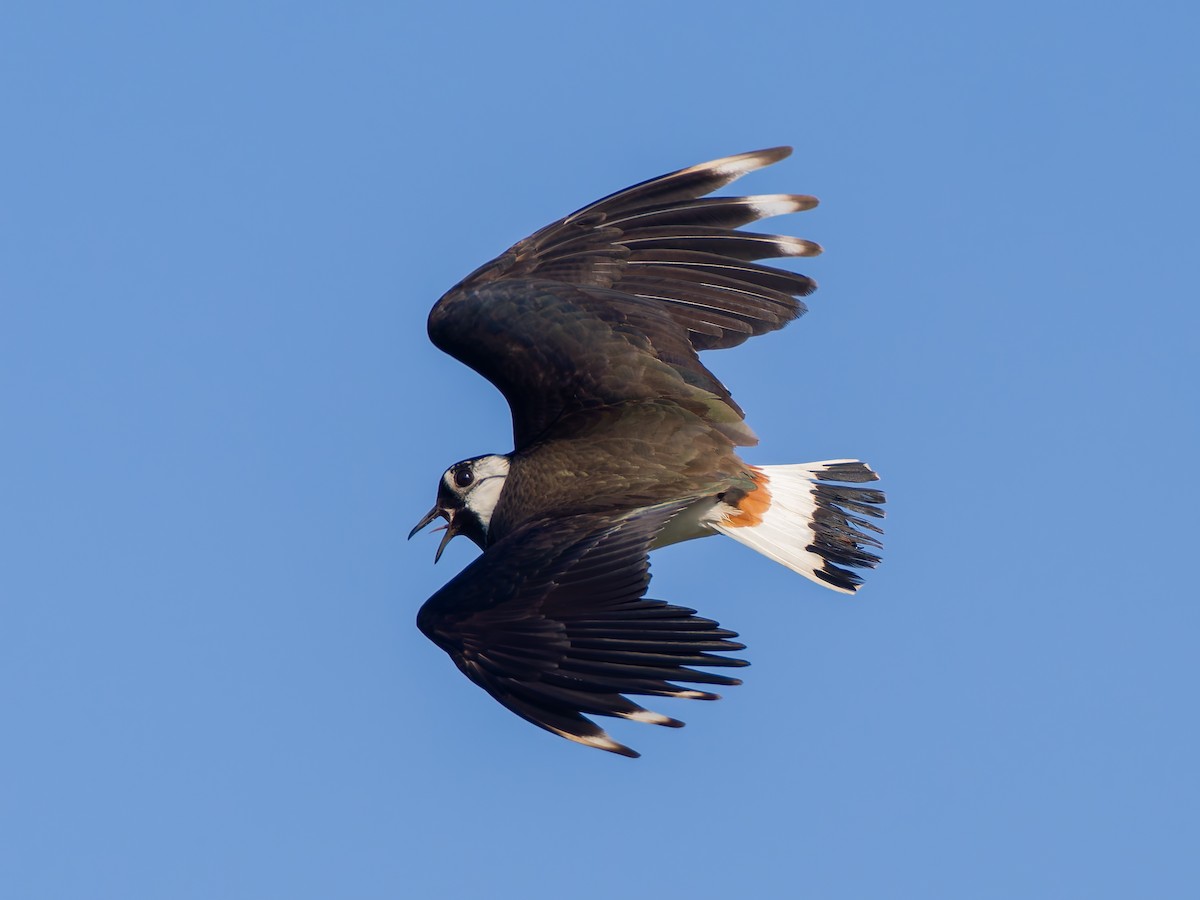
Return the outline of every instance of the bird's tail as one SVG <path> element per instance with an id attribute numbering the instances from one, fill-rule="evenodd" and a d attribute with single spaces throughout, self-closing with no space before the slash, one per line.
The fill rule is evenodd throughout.
<path id="1" fill-rule="evenodd" d="M 880 548 L 882 529 L 871 520 L 883 517 L 884 493 L 855 485 L 879 479 L 869 466 L 858 460 L 842 459 L 792 465 L 749 467 L 757 487 L 736 497 L 726 496 L 727 515 L 710 526 L 820 584 L 845 593 L 854 593 L 863 580 L 849 568 L 873 568 L 881 559 L 869 548 Z"/>

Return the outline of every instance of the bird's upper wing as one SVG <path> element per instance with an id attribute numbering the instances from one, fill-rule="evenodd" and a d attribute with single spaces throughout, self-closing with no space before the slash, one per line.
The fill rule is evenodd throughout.
<path id="1" fill-rule="evenodd" d="M 437 302 L 428 319 L 432 343 L 490 379 L 506 397 L 513 412 L 515 445 L 519 449 L 542 436 L 557 420 L 579 409 L 649 398 L 668 398 L 698 411 L 738 444 L 755 442 L 728 390 L 699 362 L 697 351 L 735 346 L 753 335 L 777 329 L 806 311 L 799 299 L 817 287 L 807 276 L 755 263 L 758 259 L 816 255 L 819 245 L 794 237 L 745 233 L 734 229 L 759 219 L 813 208 L 816 198 L 798 195 L 704 198 L 740 176 L 788 156 L 790 148 L 777 148 L 733 156 L 684 169 L 617 192 L 543 228 L 471 274 Z"/>
<path id="2" fill-rule="evenodd" d="M 716 700 L 716 694 L 678 687 L 672 681 L 733 685 L 739 680 L 698 670 L 691 666 L 741 666 L 745 661 L 711 654 L 715 651 L 744 649 L 732 633 L 687 608 L 643 598 L 649 581 L 648 551 L 655 536 L 681 507 L 670 503 L 602 523 L 589 516 L 529 523 L 494 545 L 425 603 L 416 620 L 421 631 L 448 653 L 463 672 L 507 708 L 540 727 L 573 741 L 628 756 L 639 755 L 611 738 L 585 715 L 605 715 L 676 727 L 682 722 L 647 710 L 626 698 L 626 694 Z"/>

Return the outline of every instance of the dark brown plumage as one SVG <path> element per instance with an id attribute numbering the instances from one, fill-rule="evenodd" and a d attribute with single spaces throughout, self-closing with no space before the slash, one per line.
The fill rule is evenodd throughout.
<path id="1" fill-rule="evenodd" d="M 721 531 L 836 589 L 853 591 L 859 577 L 833 563 L 868 567 L 878 560 L 866 547 L 879 545 L 865 516 L 879 516 L 880 493 L 853 486 L 804 488 L 825 480 L 866 481 L 876 476 L 858 461 L 823 462 L 772 476 L 743 464 L 735 448 L 757 442 L 729 392 L 699 360 L 701 350 L 734 346 L 754 335 L 777 329 L 806 311 L 800 299 L 816 288 L 809 277 L 754 262 L 764 258 L 816 255 L 821 248 L 803 239 L 734 231 L 756 219 L 810 209 L 818 202 L 807 195 L 704 198 L 739 176 L 788 156 L 786 147 L 725 158 L 653 179 L 608 196 L 544 228 L 472 273 L 437 302 L 428 319 L 432 343 L 496 384 L 513 411 L 514 452 L 468 460 L 446 471 L 436 505 L 413 532 L 440 515 L 448 520 L 448 535 L 467 533 L 485 552 L 422 607 L 417 624 L 469 678 L 518 715 L 565 738 L 626 755 L 636 756 L 584 716 L 599 714 L 665 725 L 683 724 L 634 704 L 626 694 L 714 699 L 716 695 L 672 683 L 737 684 L 737 680 L 695 669 L 745 664 L 713 653 L 742 648 L 728 631 L 688 609 L 646 599 L 649 551 L 659 544 Z M 775 551 L 771 529 L 745 527 L 761 525 L 775 495 L 778 518 L 791 514 L 810 536 L 796 548 Z M 734 516 L 752 497 L 755 516 Z"/>
<path id="2" fill-rule="evenodd" d="M 685 608 L 642 598 L 649 581 L 648 552 L 655 535 L 682 506 L 674 503 L 606 520 L 603 530 L 589 515 L 530 521 L 502 539 L 427 602 L 417 618 L 420 629 L 447 652 L 468 677 L 517 714 L 538 725 L 585 744 L 629 756 L 639 754 L 613 740 L 583 714 L 616 716 L 676 727 L 682 722 L 645 710 L 622 695 L 631 694 L 717 699 L 709 692 L 681 689 L 670 680 L 725 685 L 737 685 L 739 680 L 689 668 L 693 666 L 742 666 L 745 662 L 712 652 L 743 649 L 735 634 Z"/>

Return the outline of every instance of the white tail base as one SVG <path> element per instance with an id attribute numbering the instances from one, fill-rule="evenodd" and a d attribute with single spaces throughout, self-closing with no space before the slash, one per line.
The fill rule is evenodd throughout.
<path id="1" fill-rule="evenodd" d="M 738 509 L 722 504 L 724 514 L 719 520 L 710 522 L 710 527 L 829 589 L 848 594 L 856 592 L 853 588 L 841 587 L 815 574 L 826 569 L 827 561 L 823 556 L 809 549 L 814 543 L 817 525 L 815 516 L 818 508 L 815 484 L 830 466 L 860 463 L 856 460 L 841 459 L 790 465 L 754 467 L 761 487 L 747 498 L 765 489 L 767 496 L 748 514 L 746 502 Z"/>

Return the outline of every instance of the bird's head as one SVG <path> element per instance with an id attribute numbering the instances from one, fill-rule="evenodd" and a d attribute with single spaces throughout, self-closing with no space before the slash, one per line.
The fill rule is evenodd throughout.
<path id="1" fill-rule="evenodd" d="M 456 463 L 446 470 L 439 482 L 436 505 L 417 524 L 410 533 L 409 539 L 439 516 L 446 520 L 445 533 L 435 554 L 435 562 L 439 560 L 446 546 L 454 536 L 461 534 L 467 537 L 482 549 L 485 545 L 489 524 L 500 497 L 509 469 L 509 458 L 502 455 L 484 455 Z"/>

